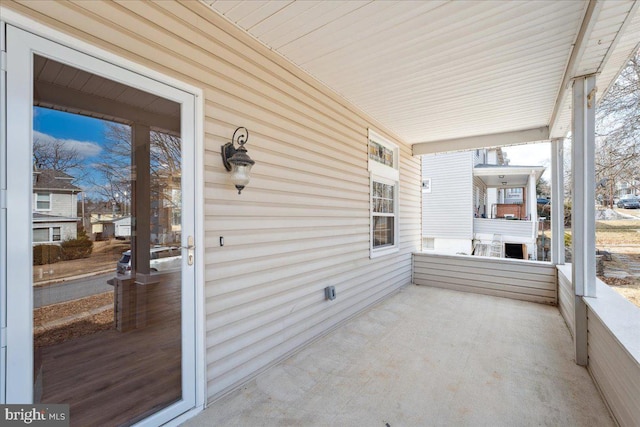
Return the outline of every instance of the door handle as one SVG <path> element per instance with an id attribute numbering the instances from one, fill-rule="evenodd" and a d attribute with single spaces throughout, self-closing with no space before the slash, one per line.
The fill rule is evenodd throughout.
<path id="1" fill-rule="evenodd" d="M 192 266 L 194 262 L 194 252 L 195 248 L 194 241 L 194 237 L 192 236 L 188 236 L 187 242 L 187 246 L 181 246 L 182 249 L 186 249 L 187 251 L 187 261 L 189 266 Z"/>

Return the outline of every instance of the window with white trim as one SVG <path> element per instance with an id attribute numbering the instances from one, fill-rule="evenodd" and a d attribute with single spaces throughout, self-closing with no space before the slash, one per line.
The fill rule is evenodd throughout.
<path id="1" fill-rule="evenodd" d="M 61 228 L 59 227 L 52 227 L 51 230 L 51 240 L 54 241 L 61 241 Z"/>
<path id="2" fill-rule="evenodd" d="M 399 251 L 398 236 L 398 213 L 399 177 L 398 162 L 399 150 L 397 146 L 373 131 L 369 129 L 368 150 L 368 169 L 370 173 L 370 257 L 372 258 Z"/>
<path id="3" fill-rule="evenodd" d="M 47 192 L 36 192 L 35 195 L 35 205 L 37 211 L 51 211 L 51 193 Z"/>
<path id="4" fill-rule="evenodd" d="M 61 241 L 61 227 L 50 227 L 46 228 L 33 228 L 33 242 L 35 243 L 52 242 L 56 242 Z"/>
<path id="5" fill-rule="evenodd" d="M 33 229 L 33 242 L 48 242 L 49 240 L 49 228 L 37 228 Z"/>

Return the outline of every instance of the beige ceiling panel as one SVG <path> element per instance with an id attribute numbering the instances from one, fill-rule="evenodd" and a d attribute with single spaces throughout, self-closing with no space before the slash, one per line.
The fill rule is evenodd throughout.
<path id="1" fill-rule="evenodd" d="M 558 1 L 307 1 L 281 2 L 267 7 L 262 1 L 251 5 L 235 4 L 232 8 L 224 2 L 214 2 L 211 7 L 370 115 L 409 143 L 436 141 L 548 126 L 558 98 L 567 100 L 569 93 L 561 87 L 589 2 L 584 0 Z M 607 83 L 616 74 L 623 60 L 617 52 L 630 52 L 630 42 L 619 34 L 621 26 L 628 33 L 637 27 L 625 21 L 634 2 L 626 0 L 598 2 L 597 12 L 584 42 L 584 51 L 573 69 L 578 73 L 601 69 L 604 61 L 617 64 L 615 72 L 605 66 L 601 80 Z M 553 132 L 565 134 L 570 118 L 570 104 L 560 104 Z"/>

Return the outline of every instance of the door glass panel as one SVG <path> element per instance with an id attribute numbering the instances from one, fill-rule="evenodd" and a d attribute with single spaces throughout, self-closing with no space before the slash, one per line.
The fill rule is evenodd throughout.
<path id="1" fill-rule="evenodd" d="M 182 297 L 182 205 L 180 115 L 180 105 L 168 100 L 43 57 L 34 56 L 33 235 L 34 403 L 70 404 L 71 425 L 130 425 L 182 399 L 181 301 Z"/>

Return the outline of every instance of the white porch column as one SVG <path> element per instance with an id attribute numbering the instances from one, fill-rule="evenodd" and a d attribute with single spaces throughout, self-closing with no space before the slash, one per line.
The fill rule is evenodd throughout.
<path id="1" fill-rule="evenodd" d="M 564 148 L 562 139 L 551 140 L 551 165 L 552 169 L 551 198 L 551 225 L 552 233 L 551 260 L 554 265 L 565 263 L 564 228 L 564 160 L 563 152 Z"/>
<path id="2" fill-rule="evenodd" d="M 498 189 L 494 188 L 488 188 L 487 191 L 487 210 L 486 217 L 489 218 L 493 218 L 493 209 L 494 205 L 498 203 Z"/>
<path id="3" fill-rule="evenodd" d="M 529 210 L 528 214 L 531 221 L 535 223 L 537 222 L 537 204 L 536 181 L 536 175 L 535 171 L 532 171 L 529 176 L 528 181 L 527 191 L 528 205 Z"/>
<path id="4" fill-rule="evenodd" d="M 529 175 L 527 189 L 526 187 L 528 203 L 527 201 L 528 213 L 529 218 L 532 224 L 533 230 L 534 242 L 532 246 L 533 248 L 533 253 L 534 254 L 529 254 L 529 258 L 533 255 L 533 259 L 536 260 L 538 259 L 538 228 L 537 203 L 536 180 L 536 171 L 531 171 Z"/>
<path id="5" fill-rule="evenodd" d="M 133 177 L 134 181 L 132 187 L 132 228 L 132 254 L 136 254 L 132 258 L 132 270 L 139 276 L 148 276 L 150 272 L 150 219 L 151 215 L 150 196 L 150 127 L 140 123 L 135 123 L 132 127 L 132 143 Z"/>
<path id="6" fill-rule="evenodd" d="M 572 162 L 573 194 L 572 199 L 572 280 L 575 287 L 575 346 L 576 364 L 586 366 L 588 361 L 587 342 L 587 309 L 582 297 L 595 297 L 595 280 L 596 276 L 595 261 L 595 169 L 594 162 L 595 140 L 595 75 L 575 78 L 573 85 Z"/>

